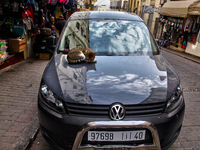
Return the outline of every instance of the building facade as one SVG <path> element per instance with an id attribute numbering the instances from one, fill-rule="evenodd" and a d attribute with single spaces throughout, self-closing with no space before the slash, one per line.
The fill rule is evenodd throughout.
<path id="1" fill-rule="evenodd" d="M 127 12 L 134 13 L 141 17 L 147 25 L 149 29 L 153 34 L 154 32 L 155 25 L 156 23 L 156 19 L 159 18 L 159 12 L 161 5 L 161 1 L 165 2 L 165 0 L 110 0 L 110 6 L 111 10 L 125 11 Z"/>
<path id="2" fill-rule="evenodd" d="M 106 11 L 107 9 L 106 5 L 100 5 L 102 6 L 97 6 L 93 9 L 96 11 Z"/>
<path id="3" fill-rule="evenodd" d="M 94 10 L 95 2 L 96 4 L 97 0 L 84 0 L 85 7 L 90 10 Z"/>
<path id="4" fill-rule="evenodd" d="M 127 11 L 128 11 L 128 0 L 110 0 L 110 10 Z"/>

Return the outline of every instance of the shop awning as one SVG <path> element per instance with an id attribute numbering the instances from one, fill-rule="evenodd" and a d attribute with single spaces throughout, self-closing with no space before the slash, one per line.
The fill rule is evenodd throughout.
<path id="1" fill-rule="evenodd" d="M 200 0 L 199 1 L 194 3 L 189 6 L 188 10 L 188 14 L 191 15 L 200 15 Z"/>
<path id="2" fill-rule="evenodd" d="M 187 16 L 188 12 L 188 9 L 190 5 L 199 0 L 190 0 L 188 1 L 169 1 L 163 5 L 161 10 L 160 14 L 173 17 L 183 17 L 183 18 Z"/>

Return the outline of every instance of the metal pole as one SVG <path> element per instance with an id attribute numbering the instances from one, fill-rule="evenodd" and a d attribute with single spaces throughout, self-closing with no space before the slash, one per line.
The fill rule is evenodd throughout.
<path id="1" fill-rule="evenodd" d="M 117 4 L 117 0 L 115 2 L 115 9 L 116 11 Z"/>
<path id="2" fill-rule="evenodd" d="M 121 0 L 120 1 L 119 12 L 121 8 Z"/>
<path id="3" fill-rule="evenodd" d="M 129 13 L 129 8 L 130 0 L 128 2 L 128 11 Z"/>

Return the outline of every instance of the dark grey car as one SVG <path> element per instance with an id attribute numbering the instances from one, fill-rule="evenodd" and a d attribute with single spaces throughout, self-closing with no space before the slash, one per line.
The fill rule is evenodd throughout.
<path id="1" fill-rule="evenodd" d="M 106 149 L 127 150 L 135 148 L 152 149 L 167 149 L 177 138 L 180 132 L 184 116 L 185 105 L 179 78 L 174 70 L 161 54 L 155 40 L 147 28 L 144 22 L 137 15 L 123 12 L 75 12 L 69 19 L 60 37 L 55 53 L 51 59 L 44 72 L 41 83 L 38 96 L 38 111 L 42 134 L 46 140 L 58 149 L 70 149 L 74 150 L 81 149 Z M 76 47 L 92 48 L 96 53 L 96 62 L 89 63 L 83 62 L 75 64 L 69 64 L 67 61 L 67 52 Z"/>

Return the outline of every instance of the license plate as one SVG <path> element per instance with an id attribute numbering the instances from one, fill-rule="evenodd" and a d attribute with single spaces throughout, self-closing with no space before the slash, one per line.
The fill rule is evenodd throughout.
<path id="1" fill-rule="evenodd" d="M 136 131 L 88 131 L 88 141 L 136 141 L 145 140 L 145 136 L 146 132 L 145 130 L 140 130 Z"/>

